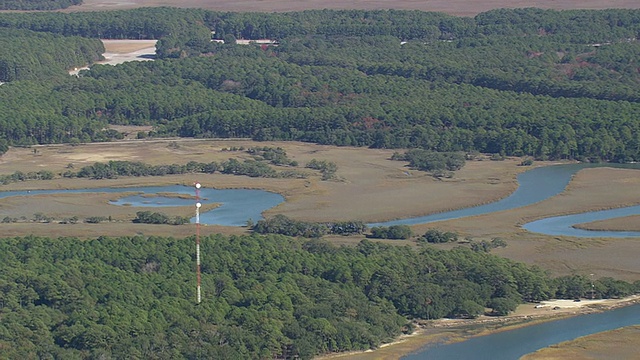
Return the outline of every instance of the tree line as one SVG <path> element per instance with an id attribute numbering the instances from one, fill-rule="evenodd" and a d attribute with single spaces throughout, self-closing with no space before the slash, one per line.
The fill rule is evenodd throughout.
<path id="1" fill-rule="evenodd" d="M 7 82 L 21 80 L 34 80 L 58 76 L 75 67 L 81 67 L 101 59 L 105 48 L 100 40 L 74 36 L 64 36 L 46 33 L 0 27 L 0 46 L 3 50 L 0 54 L 0 82 Z"/>
<path id="2" fill-rule="evenodd" d="M 195 306 L 195 290 L 193 237 L 181 239 L 161 237 L 101 237 L 92 239 L 27 237 L 5 238 L 0 243 L 0 340 L 3 355 L 11 358 L 52 357 L 69 358 L 125 357 L 160 358 L 308 358 L 328 352 L 371 349 L 411 329 L 410 320 L 415 318 L 472 317 L 484 312 L 487 306 L 496 314 L 506 314 L 523 301 L 540 301 L 551 297 L 570 298 L 591 296 L 590 279 L 580 275 L 551 278 L 542 270 L 480 252 L 462 248 L 445 251 L 425 246 L 416 249 L 386 245 L 365 240 L 353 247 L 337 247 L 321 240 L 302 241 L 280 235 L 214 236 L 201 238 L 203 302 Z M 594 297 L 623 296 L 638 291 L 638 285 L 601 277 L 594 281 Z"/>
<path id="3" fill-rule="evenodd" d="M 135 161 L 112 160 L 106 163 L 97 162 L 92 165 L 84 166 L 79 171 L 68 170 L 60 174 L 66 178 L 87 178 L 96 180 L 117 178 L 124 176 L 159 176 L 194 173 L 202 173 L 211 174 L 218 172 L 223 174 L 240 175 L 255 177 L 280 178 L 307 178 L 309 173 L 296 170 L 276 170 L 263 160 L 247 159 L 240 161 L 234 158 L 230 158 L 226 161 L 218 162 L 214 161 L 207 163 L 192 161 L 185 164 L 153 165 Z M 26 177 L 21 172 L 6 176 L 6 182 L 33 179 L 41 179 L 52 174 L 46 173 L 42 176 L 39 171 Z M 4 178 L 0 177 L 0 182 Z"/>
<path id="4" fill-rule="evenodd" d="M 54 10 L 67 8 L 74 5 L 78 5 L 82 3 L 82 0 L 31 0 L 27 1 L 21 0 L 3 0 L 0 4 L 0 10 Z"/>
<path id="5" fill-rule="evenodd" d="M 490 12 L 471 19 L 431 13 L 395 11 L 316 11 L 282 14 L 241 14 L 163 8 L 113 12 L 66 14 L 0 14 L 0 26 L 65 35 L 48 39 L 52 44 L 73 36 L 159 39 L 159 61 L 95 67 L 75 80 L 67 77 L 14 81 L 0 86 L 0 151 L 8 145 L 110 140 L 118 136 L 108 129 L 109 124 L 154 125 L 150 136 L 243 137 L 259 140 L 297 140 L 326 144 L 388 148 L 418 148 L 437 152 L 471 151 L 549 159 L 575 159 L 587 161 L 638 161 L 640 148 L 638 117 L 640 113 L 637 62 L 640 46 L 637 41 L 638 10 L 554 12 L 531 9 Z M 266 48 L 210 42 L 213 36 L 234 35 L 278 38 L 279 46 Z M 579 19 L 592 19 L 596 29 L 583 26 Z M 37 53 L 38 44 L 27 42 L 26 51 Z"/>

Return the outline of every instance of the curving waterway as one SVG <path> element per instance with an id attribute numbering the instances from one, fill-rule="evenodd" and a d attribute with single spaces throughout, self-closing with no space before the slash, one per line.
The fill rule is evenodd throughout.
<path id="1" fill-rule="evenodd" d="M 423 351 L 404 358 L 409 360 L 424 359 L 516 359 L 525 354 L 556 343 L 595 333 L 630 325 L 640 324 L 640 304 L 598 314 L 585 315 L 480 337 L 454 344 L 427 348 Z M 566 164 L 536 168 L 518 175 L 519 188 L 506 198 L 490 204 L 432 215 L 372 224 L 368 226 L 387 226 L 401 224 L 413 225 L 461 218 L 517 208 L 540 202 L 558 194 L 564 190 L 575 173 L 581 169 L 597 167 L 610 167 L 640 169 L 640 164 Z M 254 221 L 262 219 L 262 212 L 284 202 L 282 195 L 260 190 L 236 189 L 223 190 L 202 188 L 200 192 L 201 202 L 205 204 L 216 203 L 221 205 L 213 210 L 201 213 L 200 222 L 204 224 L 231 226 L 244 226 L 250 219 Z M 144 207 L 193 206 L 195 200 L 173 196 L 162 196 L 163 194 L 194 195 L 193 187 L 174 185 L 170 186 L 119 188 L 103 188 L 68 190 L 41 190 L 0 192 L 0 199 L 13 196 L 29 196 L 43 194 L 72 193 L 118 193 L 123 195 L 112 205 Z M 640 205 L 624 208 L 548 218 L 523 225 L 526 230 L 552 235 L 564 235 L 586 237 L 640 237 L 640 232 L 617 232 L 591 231 L 572 228 L 576 224 L 617 217 L 640 214 Z M 5 215 L 0 207 L 0 217 Z"/>
<path id="2" fill-rule="evenodd" d="M 450 220 L 508 210 L 526 206 L 548 199 L 562 192 L 569 183 L 574 175 L 580 170 L 587 168 L 606 167 L 640 169 L 640 164 L 610 164 L 571 164 L 555 165 L 536 168 L 519 174 L 517 178 L 519 186 L 510 196 L 496 202 L 479 206 L 419 217 L 396 220 L 385 222 L 368 224 L 368 226 L 415 225 Z M 567 216 L 553 217 L 526 224 L 522 227 L 530 231 L 555 236 L 560 235 L 586 237 L 640 237 L 640 232 L 598 231 L 585 230 L 573 228 L 574 225 L 593 221 L 640 214 L 640 206 L 633 206 L 610 210 L 590 212 Z"/>
<path id="3" fill-rule="evenodd" d="M 575 339 L 579 337 L 624 327 L 640 324 L 640 304 L 599 313 L 584 315 L 523 327 L 518 329 L 495 333 L 490 335 L 475 337 L 465 341 L 457 343 L 427 347 L 417 353 L 402 357 L 403 360 L 447 360 L 454 359 L 495 360 L 515 360 L 524 355 L 558 343 Z"/>
<path id="4" fill-rule="evenodd" d="M 248 220 L 256 221 L 262 219 L 263 212 L 283 202 L 284 198 L 282 195 L 262 190 L 242 189 L 216 189 L 200 188 L 200 201 L 203 205 L 210 204 L 221 204 L 217 208 L 201 213 L 200 220 L 201 224 L 232 226 L 245 226 Z M 47 190 L 13 191 L 0 192 L 0 199 L 13 196 L 27 196 L 51 194 L 98 193 L 134 193 L 110 202 L 112 205 L 145 207 L 194 206 L 195 199 L 183 198 L 172 196 L 162 196 L 161 194 L 187 195 L 194 196 L 195 192 L 193 187 L 178 185 L 171 186 L 141 187 L 119 188 L 104 188 L 61 190 Z M 6 216 L 11 214 L 3 214 L 0 209 L 0 216 Z M 190 219 L 194 222 L 195 218 Z"/>
<path id="5" fill-rule="evenodd" d="M 509 196 L 494 203 L 425 216 L 371 224 L 367 226 L 414 225 L 449 220 L 507 210 L 530 205 L 547 199 L 558 194 L 564 190 L 575 173 L 581 169 L 599 167 L 608 167 L 640 169 L 640 164 L 564 164 L 536 168 L 519 174 L 518 179 L 519 187 Z M 278 194 L 261 190 L 239 189 L 213 189 L 201 188 L 202 204 L 217 203 L 222 205 L 210 211 L 201 213 L 200 222 L 204 224 L 230 226 L 245 226 L 248 220 L 256 221 L 262 219 L 263 212 L 283 202 L 284 198 Z M 73 193 L 135 193 L 136 195 L 123 197 L 110 204 L 140 207 L 192 206 L 195 200 L 157 195 L 165 193 L 183 195 L 194 195 L 194 188 L 186 186 L 173 185 L 169 186 L 119 188 L 96 188 L 90 189 L 11 191 L 0 192 L 0 199 L 12 196 L 28 196 L 42 194 Z M 596 231 L 577 229 L 573 225 L 592 221 L 640 214 L 640 205 L 624 208 L 548 218 L 526 224 L 522 227 L 530 231 L 556 236 L 560 235 L 584 237 L 640 237 L 640 232 Z M 11 215 L 2 213 L 0 208 L 0 216 Z"/>

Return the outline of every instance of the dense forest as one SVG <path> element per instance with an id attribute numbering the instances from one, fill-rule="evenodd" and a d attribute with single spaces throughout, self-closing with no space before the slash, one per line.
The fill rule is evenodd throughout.
<path id="1" fill-rule="evenodd" d="M 76 78 L 65 75 L 71 59 L 79 59 L 77 50 L 24 65 L 30 71 L 17 71 L 11 55 L 2 54 L 6 76 L 0 90 L 0 151 L 11 145 L 69 142 L 103 141 L 116 138 L 105 131 L 109 124 L 142 124 L 155 126 L 150 136 L 243 137 L 259 140 L 299 140 L 325 144 L 367 146 L 379 148 L 418 148 L 435 151 L 472 151 L 550 159 L 627 162 L 640 160 L 640 42 L 640 10 L 562 11 L 532 9 L 494 10 L 469 19 L 416 11 L 308 11 L 282 14 L 226 13 L 189 9 L 147 8 L 134 10 L 93 13 L 40 13 L 0 14 L 0 27 L 23 30 L 7 33 L 6 42 L 24 38 L 27 30 L 63 35 L 49 39 L 51 44 L 68 41 L 66 37 L 158 39 L 156 62 L 132 63 L 116 66 L 96 66 Z M 278 47 L 234 45 L 236 38 L 271 38 L 278 41 Z M 35 40 L 21 50 L 33 54 L 41 53 Z M 80 44 L 86 55 L 95 56 L 96 47 Z M 226 40 L 225 44 L 209 41 L 213 38 Z"/>
<path id="2" fill-rule="evenodd" d="M 92 39 L 75 36 L 65 37 L 53 34 L 6 28 L 0 28 L 0 46 L 3 50 L 0 54 L 0 81 L 5 82 L 20 80 L 36 80 L 42 78 L 47 79 L 54 75 L 59 74 L 73 67 L 83 66 L 101 59 L 105 50 L 102 42 L 97 39 Z"/>
<path id="3" fill-rule="evenodd" d="M 82 0 L 2 0 L 0 3 L 0 10 L 54 10 L 67 8 L 74 5 L 78 5 L 82 3 Z"/>
<path id="4" fill-rule="evenodd" d="M 410 149 L 394 156 L 418 169 L 453 171 L 464 164 L 464 151 L 554 159 L 627 162 L 640 160 L 640 10 L 558 11 L 531 9 L 494 10 L 469 19 L 416 11 L 307 11 L 278 14 L 226 13 L 192 9 L 144 8 L 127 11 L 72 13 L 0 13 L 0 155 L 11 146 L 117 140 L 123 137 L 109 125 L 152 125 L 153 130 L 138 137 L 239 137 L 260 140 L 296 140 L 326 144 Z M 353 247 L 336 247 L 317 239 L 296 239 L 281 235 L 213 236 L 202 239 L 204 303 L 195 306 L 193 238 L 132 237 L 91 239 L 22 237 L 0 240 L 0 358 L 91 358 L 308 358 L 321 353 L 374 348 L 412 329 L 411 320 L 507 314 L 523 301 L 583 297 L 593 289 L 597 297 L 618 297 L 640 291 L 640 282 L 631 284 L 604 277 L 596 281 L 577 275 L 552 279 L 540 269 L 493 256 L 487 252 L 503 243 L 498 239 L 442 252 L 427 243 L 455 241 L 456 233 L 426 233 L 415 248 L 391 246 L 365 240 Z M 67 171 L 65 177 L 106 178 L 120 176 L 147 176 L 191 172 L 216 172 L 262 176 L 302 176 L 280 148 L 248 148 L 253 160 L 154 166 L 141 163 L 115 161 Z M 97 65 L 72 77 L 67 70 L 98 60 L 105 49 L 99 39 L 157 39 L 157 58 L 152 62 L 136 62 L 115 66 Z M 253 224 L 255 232 L 315 237 L 327 234 L 362 234 L 366 226 L 357 220 L 317 225 L 278 217 Z M 335 177 L 336 163 L 313 159 L 304 167 L 321 173 L 324 180 Z M 35 172 L 0 175 L 1 182 L 52 178 L 54 173 Z M 178 223 L 186 219 L 167 219 L 159 213 L 138 212 L 137 223 Z M 402 238 L 412 235 L 409 227 L 377 228 L 377 237 Z M 274 39 L 278 46 L 238 45 L 236 39 Z M 67 6 L 65 1 L 31 2 L 3 1 L 3 6 L 29 3 Z M 271 165 L 292 167 L 276 173 Z"/>
<path id="5" fill-rule="evenodd" d="M 411 332 L 411 318 L 474 317 L 488 309 L 497 314 L 507 313 L 523 300 L 542 300 L 551 297 L 572 298 L 590 294 L 590 279 L 580 276 L 551 279 L 543 271 L 484 253 L 462 248 L 444 251 L 425 246 L 416 249 L 379 244 L 365 240 L 355 247 L 335 247 L 320 240 L 303 241 L 278 235 L 218 236 L 202 238 L 202 285 L 204 297 L 201 305 L 195 306 L 195 290 L 193 238 L 179 239 L 156 237 L 102 237 L 87 241 L 70 238 L 55 239 L 32 237 L 4 239 L 0 244 L 0 347 L 3 358 L 149 358 L 162 359 L 195 358 L 226 359 L 309 358 L 320 353 L 374 348 L 404 332 Z M 617 297 L 633 292 L 638 286 L 603 277 L 595 282 L 596 297 Z"/>

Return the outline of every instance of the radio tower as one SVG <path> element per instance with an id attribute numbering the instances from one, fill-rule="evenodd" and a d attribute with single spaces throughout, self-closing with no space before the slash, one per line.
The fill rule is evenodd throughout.
<path id="1" fill-rule="evenodd" d="M 200 227 L 199 210 L 201 206 L 200 199 L 200 192 L 201 184 L 196 182 L 195 184 L 196 202 L 195 206 L 196 208 L 196 266 L 197 288 L 197 304 L 201 304 L 201 290 L 200 253 Z"/>

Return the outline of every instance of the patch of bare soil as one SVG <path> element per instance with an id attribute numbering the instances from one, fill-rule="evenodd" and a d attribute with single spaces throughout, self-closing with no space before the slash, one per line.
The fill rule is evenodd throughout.
<path id="1" fill-rule="evenodd" d="M 365 10 L 388 9 L 415 10 L 442 12 L 454 15 L 467 16 L 474 16 L 479 13 L 498 8 L 519 8 L 534 7 L 548 9 L 592 9 L 623 8 L 636 9 L 640 8 L 640 3 L 635 0 L 500 0 L 471 1 L 467 0 L 431 0 L 427 1 L 409 0 L 394 1 L 386 0 L 361 1 L 357 0 L 335 1 L 311 0 L 303 1 L 281 0 L 258 0 L 244 1 L 222 0 L 136 0 L 124 1 L 102 0 L 85 0 L 82 5 L 72 7 L 64 11 L 94 11 L 124 9 L 143 7 L 169 6 L 187 8 L 200 8 L 221 11 L 252 12 L 285 12 L 315 9 L 361 9 Z"/>
<path id="2" fill-rule="evenodd" d="M 110 65 L 115 65 L 131 61 L 152 61 L 155 57 L 156 51 L 155 44 L 158 40 L 102 40 L 105 45 L 106 52 L 103 54 L 104 60 L 96 62 L 97 64 Z"/>
<path id="3" fill-rule="evenodd" d="M 103 53 L 104 60 L 96 62 L 96 64 L 109 65 L 117 65 L 125 62 L 134 61 L 150 61 L 155 58 L 156 50 L 155 45 L 158 40 L 115 40 L 103 39 L 102 41 L 105 47 L 105 53 Z M 81 70 L 89 70 L 89 65 L 83 67 L 70 69 L 69 74 L 72 75 L 78 75 Z"/>
<path id="4" fill-rule="evenodd" d="M 105 49 L 106 53 L 121 54 L 125 54 L 147 49 L 155 49 L 156 44 L 158 40 L 138 40 L 116 39 L 102 39 Z"/>

